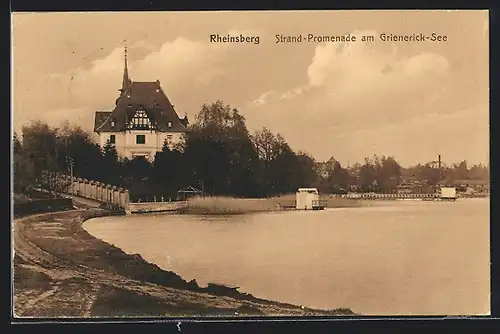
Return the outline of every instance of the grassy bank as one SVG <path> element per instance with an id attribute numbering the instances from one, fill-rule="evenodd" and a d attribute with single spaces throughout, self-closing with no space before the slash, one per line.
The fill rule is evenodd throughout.
<path id="1" fill-rule="evenodd" d="M 183 213 L 196 214 L 241 214 L 248 213 L 267 212 L 280 210 L 280 206 L 286 206 L 293 205 L 296 198 L 296 194 L 287 194 L 276 197 L 259 199 L 224 197 L 198 197 L 189 199 L 185 208 L 181 210 Z M 337 198 L 325 195 L 320 197 L 321 200 L 326 200 L 326 208 L 358 207 L 362 205 L 361 201 L 353 199 Z"/>
<path id="2" fill-rule="evenodd" d="M 86 219 L 107 215 L 107 211 L 100 209 L 88 209 L 39 215 L 23 218 L 15 222 L 14 241 L 15 254 L 14 261 L 14 312 L 16 316 L 54 317 L 81 316 L 198 316 L 271 315 L 354 315 L 349 309 L 340 309 L 328 311 L 314 310 L 283 303 L 264 300 L 220 285 L 212 285 L 207 288 L 200 288 L 195 280 L 187 282 L 175 273 L 166 271 L 153 264 L 147 262 L 138 255 L 130 255 L 115 247 L 88 234 L 81 226 Z"/>
<path id="3" fill-rule="evenodd" d="M 277 202 L 272 199 L 250 199 L 226 197 L 198 197 L 196 198 L 192 198 L 187 201 L 187 206 L 182 211 L 186 213 L 195 214 L 238 214 L 258 212 L 264 212 L 277 210 Z"/>

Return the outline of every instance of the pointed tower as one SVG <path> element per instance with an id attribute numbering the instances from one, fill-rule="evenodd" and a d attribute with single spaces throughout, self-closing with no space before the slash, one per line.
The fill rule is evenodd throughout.
<path id="1" fill-rule="evenodd" d="M 125 40 L 124 55 L 124 71 L 123 75 L 122 86 L 120 90 L 119 90 L 121 93 L 122 95 L 127 89 L 131 83 L 132 82 L 129 77 L 128 71 L 127 56 L 127 45 Z"/>

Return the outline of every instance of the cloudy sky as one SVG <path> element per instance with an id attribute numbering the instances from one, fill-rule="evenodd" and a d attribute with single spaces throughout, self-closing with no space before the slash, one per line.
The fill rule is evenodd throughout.
<path id="1" fill-rule="evenodd" d="M 251 132 L 264 126 L 282 134 L 295 150 L 304 150 L 320 161 L 333 156 L 345 165 L 375 154 L 393 155 L 403 165 L 435 160 L 439 153 L 447 163 L 464 159 L 472 163 L 487 163 L 489 152 L 489 118 L 488 13 L 484 11 L 412 11 L 402 12 L 339 11 L 335 12 L 254 12 L 96 13 L 18 13 L 13 15 L 13 126 L 17 131 L 28 121 L 38 119 L 56 126 L 66 119 L 92 131 L 95 110 L 111 110 L 118 95 L 123 71 L 123 41 L 127 40 L 129 51 L 129 73 L 133 81 L 154 81 L 158 79 L 181 117 L 186 113 L 192 120 L 202 104 L 220 99 L 241 111 Z M 275 44 L 275 34 L 293 35 L 310 33 L 320 35 L 374 35 L 377 41 L 370 43 L 327 43 Z M 378 37 L 381 33 L 401 34 L 419 33 L 448 35 L 448 42 L 381 42 Z M 209 42 L 209 34 L 229 34 L 260 35 L 260 44 L 214 44 Z"/>

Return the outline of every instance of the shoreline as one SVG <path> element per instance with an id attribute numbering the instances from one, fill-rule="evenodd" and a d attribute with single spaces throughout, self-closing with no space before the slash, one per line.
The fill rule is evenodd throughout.
<path id="1" fill-rule="evenodd" d="M 196 198 L 189 199 L 184 207 L 177 210 L 178 214 L 218 215 L 225 215 L 244 214 L 263 213 L 295 211 L 296 194 L 284 194 L 278 197 L 260 198 L 239 198 L 220 196 Z M 337 208 L 360 207 L 363 205 L 358 200 L 352 199 L 335 198 L 329 197 L 322 197 L 326 204 L 324 208 Z"/>
<path id="2" fill-rule="evenodd" d="M 212 284 L 207 287 L 199 287 L 195 280 L 188 282 L 175 273 L 163 270 L 156 265 L 147 262 L 138 254 L 127 254 L 120 249 L 89 234 L 81 225 L 88 219 L 112 215 L 108 210 L 93 208 L 50 213 L 21 217 L 14 220 L 14 254 L 13 258 L 14 280 L 14 296 L 13 314 L 17 317 L 92 317 L 165 316 L 169 317 L 242 316 L 350 316 L 357 315 L 349 309 L 316 310 L 286 303 L 261 299 L 224 285 Z"/>

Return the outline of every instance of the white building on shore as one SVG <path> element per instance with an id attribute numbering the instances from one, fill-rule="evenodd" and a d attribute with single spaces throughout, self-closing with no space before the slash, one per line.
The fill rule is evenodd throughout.
<path id="1" fill-rule="evenodd" d="M 172 146 L 182 140 L 182 135 L 187 131 L 188 123 L 187 116 L 180 118 L 160 85 L 159 79 L 153 82 L 134 82 L 129 77 L 127 63 L 127 50 L 125 46 L 125 62 L 122 85 L 115 107 L 112 111 L 97 111 L 95 115 L 94 130 L 99 136 L 99 143 L 102 149 L 108 141 L 114 145 L 119 156 L 131 159 L 135 157 L 143 157 L 152 162 L 156 152 L 161 150 L 165 142 Z"/>

